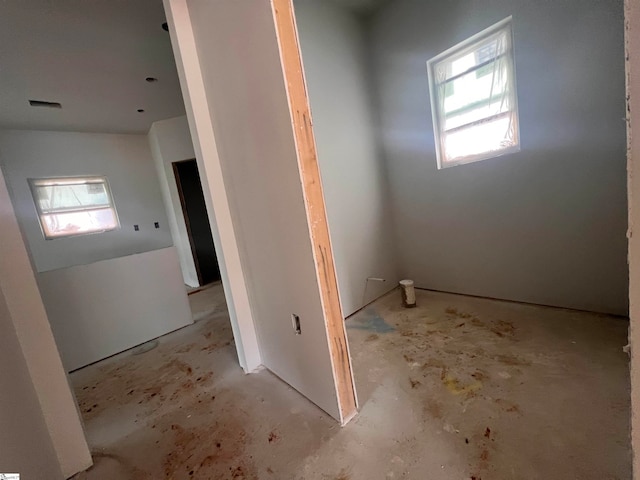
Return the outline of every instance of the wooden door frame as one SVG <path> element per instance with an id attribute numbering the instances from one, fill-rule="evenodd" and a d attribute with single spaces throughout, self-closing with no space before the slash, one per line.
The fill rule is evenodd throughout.
<path id="1" fill-rule="evenodd" d="M 178 164 L 192 161 L 198 163 L 194 157 L 193 159 L 188 159 L 172 162 L 172 167 L 182 210 L 190 246 L 196 272 L 200 286 L 203 286 L 203 279 L 195 246 L 191 226 L 191 219 L 190 219 L 186 208 L 182 184 L 178 169 Z"/>
<path id="2" fill-rule="evenodd" d="M 336 272 L 329 230 L 322 184 L 308 96 L 293 4 L 292 0 L 271 0 L 287 94 L 293 127 L 304 200 L 313 248 L 313 253 L 321 299 L 325 320 L 332 366 L 341 420 L 343 426 L 357 414 L 357 400 L 351 360 L 344 319 L 339 296 Z"/>
<path id="3" fill-rule="evenodd" d="M 628 229 L 629 305 L 630 328 L 629 332 L 631 395 L 631 441 L 633 453 L 633 479 L 640 479 L 640 413 L 640 371 L 640 226 L 640 30 L 640 4 L 635 0 L 625 0 L 625 56 L 626 84 L 627 158 Z"/>

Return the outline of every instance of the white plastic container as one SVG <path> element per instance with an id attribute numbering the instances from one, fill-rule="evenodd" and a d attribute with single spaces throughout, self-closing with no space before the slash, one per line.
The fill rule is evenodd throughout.
<path id="1" fill-rule="evenodd" d="M 399 282 L 401 289 L 401 291 L 403 306 L 407 308 L 411 308 L 416 307 L 416 298 L 415 293 L 414 284 L 413 280 L 406 279 Z"/>

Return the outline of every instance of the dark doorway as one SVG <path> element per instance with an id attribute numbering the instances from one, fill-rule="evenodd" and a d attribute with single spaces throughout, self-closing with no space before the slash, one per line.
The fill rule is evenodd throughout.
<path id="1" fill-rule="evenodd" d="M 221 279 L 220 271 L 218 264 L 205 202 L 196 159 L 173 162 L 173 167 L 191 248 L 200 285 L 204 285 Z"/>

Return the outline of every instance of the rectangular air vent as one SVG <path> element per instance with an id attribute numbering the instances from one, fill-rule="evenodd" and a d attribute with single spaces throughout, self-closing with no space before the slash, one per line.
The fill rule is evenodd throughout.
<path id="1" fill-rule="evenodd" d="M 29 100 L 29 104 L 34 107 L 58 108 L 61 108 L 61 104 L 57 102 L 53 102 L 37 100 Z"/>

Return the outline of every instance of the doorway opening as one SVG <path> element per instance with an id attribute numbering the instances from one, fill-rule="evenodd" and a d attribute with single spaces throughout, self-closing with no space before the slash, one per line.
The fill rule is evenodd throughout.
<path id="1" fill-rule="evenodd" d="M 200 177 L 196 159 L 177 161 L 172 164 L 188 235 L 199 284 L 203 286 L 221 279 L 221 275 L 208 216 Z"/>

